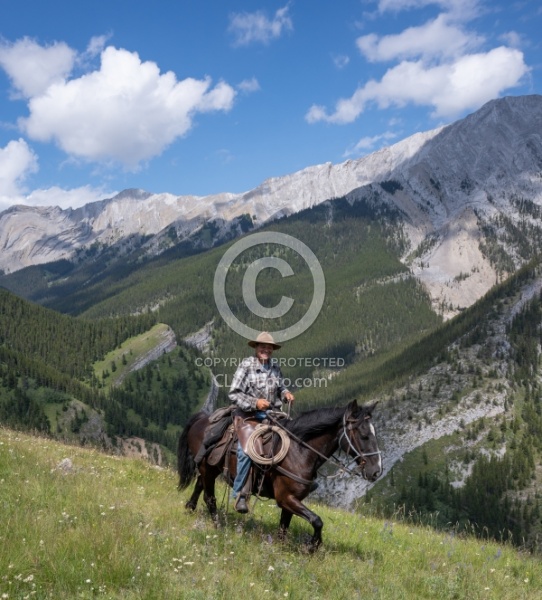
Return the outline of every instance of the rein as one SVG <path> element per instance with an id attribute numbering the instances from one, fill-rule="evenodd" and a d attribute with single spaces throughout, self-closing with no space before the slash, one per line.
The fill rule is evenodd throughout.
<path id="1" fill-rule="evenodd" d="M 330 460 L 341 470 L 346 472 L 351 475 L 356 475 L 355 471 L 351 470 L 348 465 L 344 465 L 333 455 L 328 457 L 323 454 L 282 426 L 278 420 L 268 414 L 268 418 L 278 427 L 282 429 L 293 439 L 300 444 L 319 456 L 324 459 L 324 463 Z M 380 454 L 380 451 L 372 453 L 359 453 L 352 444 L 350 439 L 346 432 L 347 427 L 346 424 L 346 414 L 343 417 L 343 430 L 339 439 L 339 443 L 343 436 L 347 439 L 349 446 L 356 454 L 354 460 L 359 457 L 370 456 Z M 282 468 L 283 473 L 289 476 L 293 475 Z M 294 479 L 301 479 L 296 476 Z M 275 469 L 279 469 L 276 465 Z M 304 482 L 304 480 L 299 482 Z"/>

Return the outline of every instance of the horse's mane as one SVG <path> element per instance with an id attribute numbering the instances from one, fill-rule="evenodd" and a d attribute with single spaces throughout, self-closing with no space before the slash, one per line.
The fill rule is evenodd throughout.
<path id="1" fill-rule="evenodd" d="M 281 424 L 294 435 L 304 441 L 309 440 L 337 425 L 342 419 L 346 409 L 345 407 L 330 407 L 326 408 L 319 408 L 303 412 L 297 417 L 289 421 L 285 420 Z"/>

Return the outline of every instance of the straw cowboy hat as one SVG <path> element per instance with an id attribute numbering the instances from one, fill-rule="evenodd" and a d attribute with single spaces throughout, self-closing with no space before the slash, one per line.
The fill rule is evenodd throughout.
<path id="1" fill-rule="evenodd" d="M 267 332 L 262 332 L 257 336 L 256 340 L 252 340 L 248 342 L 248 345 L 254 348 L 259 344 L 267 344 L 272 345 L 276 350 L 282 347 L 275 343 L 272 335 Z"/>

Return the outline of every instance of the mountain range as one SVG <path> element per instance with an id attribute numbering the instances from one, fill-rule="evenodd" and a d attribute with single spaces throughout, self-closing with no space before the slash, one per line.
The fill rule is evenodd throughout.
<path id="1" fill-rule="evenodd" d="M 436 310 L 448 318 L 480 298 L 495 282 L 505 278 L 541 248 L 542 232 L 542 96 L 533 95 L 493 100 L 469 116 L 450 125 L 415 135 L 357 160 L 313 166 L 287 176 L 268 179 L 251 191 L 239 194 L 226 193 L 202 197 L 152 193 L 140 190 L 125 190 L 114 197 L 76 208 L 14 206 L 0 213 L 0 269 L 9 274 L 29 266 L 49 263 L 61 259 L 80 262 L 113 247 L 119 256 L 155 256 L 182 242 L 199 249 L 210 247 L 252 229 L 335 198 L 346 197 L 350 204 L 363 197 L 375 206 L 395 207 L 401 216 L 403 233 L 408 241 L 402 260 L 427 289 Z"/>
<path id="2" fill-rule="evenodd" d="M 224 325 L 213 302 L 213 275 L 230 241 L 253 230 L 282 232 L 297 237 L 316 252 L 326 278 L 326 298 L 318 318 L 304 334 L 288 341 L 279 356 L 293 359 L 286 376 L 325 382 L 320 388 L 303 384 L 296 391 L 295 411 L 352 400 L 379 402 L 374 418 L 384 459 L 384 476 L 371 488 L 355 479 L 323 478 L 317 494 L 331 504 L 377 510 L 395 519 L 400 506 L 404 516 L 445 527 L 450 523 L 477 524 L 491 533 L 540 550 L 542 499 L 538 490 L 542 477 L 542 376 L 540 366 L 542 307 L 542 96 L 496 99 L 460 122 L 409 138 L 356 161 L 311 167 L 286 177 L 270 179 L 251 192 L 196 198 L 131 190 L 79 209 L 13 207 L 0 214 L 1 275 L 0 288 L 0 420 L 5 424 L 43 431 L 56 437 L 125 450 L 130 439 L 134 448 L 150 443 L 174 450 L 176 436 L 194 409 L 203 405 L 211 387 L 213 401 L 227 402 L 225 381 L 234 371 L 232 359 L 247 351 L 246 342 Z M 274 306 L 282 294 L 294 297 L 293 320 L 300 315 L 312 290 L 312 281 L 302 277 L 283 281 L 267 268 L 258 277 L 263 305 Z M 232 268 L 228 301 L 256 328 L 263 324 L 249 315 L 240 293 L 242 269 Z M 175 351 L 148 362 L 159 331 L 165 330 Z M 298 358 L 340 357 L 341 368 L 324 368 Z"/>

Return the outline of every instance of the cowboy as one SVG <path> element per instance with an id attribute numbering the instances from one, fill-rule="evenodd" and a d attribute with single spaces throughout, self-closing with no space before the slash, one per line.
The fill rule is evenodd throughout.
<path id="1" fill-rule="evenodd" d="M 235 429 L 239 440 L 237 452 L 237 472 L 233 487 L 233 495 L 236 499 L 235 508 L 240 513 L 248 513 L 247 499 L 250 495 L 252 484 L 250 473 L 252 462 L 250 458 L 243 449 L 256 424 L 266 418 L 266 411 L 270 409 L 280 410 L 283 400 L 291 404 L 294 400 L 294 396 L 284 385 L 282 373 L 277 363 L 270 360 L 274 351 L 282 347 L 275 343 L 273 337 L 267 332 L 261 332 L 255 340 L 248 341 L 248 345 L 256 350 L 254 355 L 244 359 L 238 367 L 233 379 L 229 394 L 230 401 L 237 406 L 234 416 Z"/>

